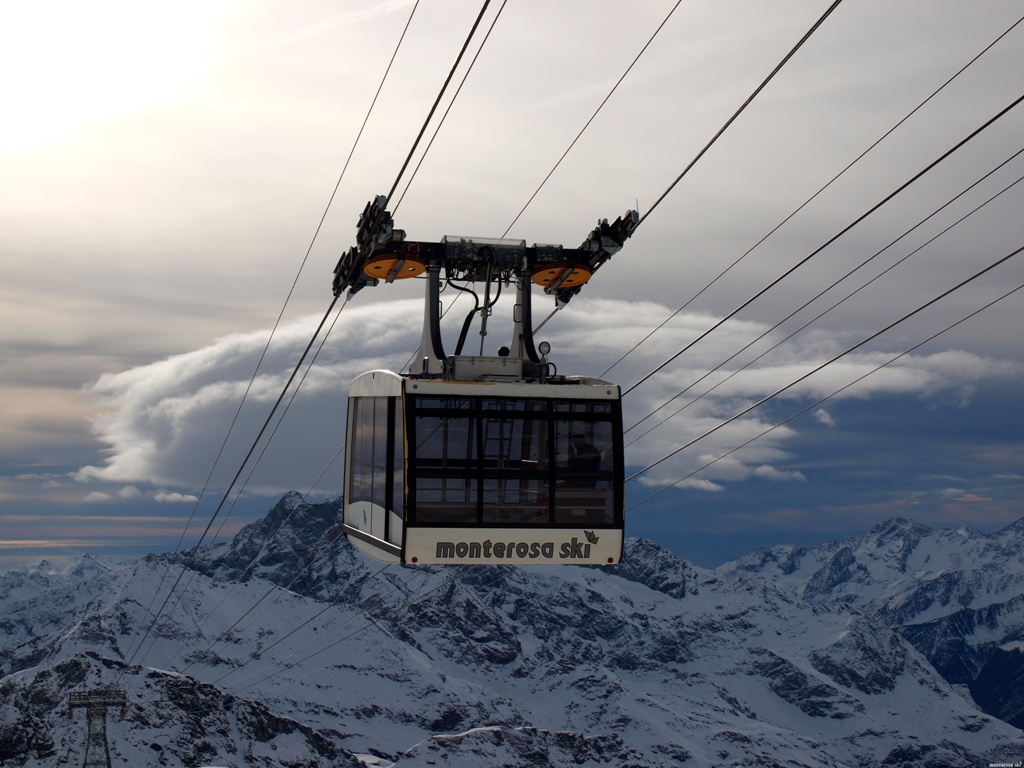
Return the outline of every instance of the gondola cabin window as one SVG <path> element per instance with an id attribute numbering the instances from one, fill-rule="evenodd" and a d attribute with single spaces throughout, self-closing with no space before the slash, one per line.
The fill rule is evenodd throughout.
<path id="1" fill-rule="evenodd" d="M 502 526 L 572 525 L 602 526 L 614 524 L 621 504 L 616 476 L 616 463 L 621 460 L 621 447 L 614 438 L 622 429 L 618 401 L 565 401 L 549 399 L 421 396 L 406 394 L 406 411 L 408 443 L 408 522 L 417 525 L 479 525 Z"/>
<path id="2" fill-rule="evenodd" d="M 401 399 L 397 397 L 374 396 L 350 399 L 350 408 L 348 448 L 350 452 L 345 523 L 375 538 L 400 545 L 404 502 L 403 473 L 403 448 L 400 434 L 396 435 L 395 426 L 401 424 Z"/>
<path id="3" fill-rule="evenodd" d="M 621 558 L 624 510 L 621 407 L 618 388 L 607 383 L 564 381 L 553 385 L 523 382 L 452 382 L 405 377 L 388 371 L 371 371 L 355 379 L 350 387 L 344 516 L 344 531 L 363 552 L 386 562 L 416 563 L 489 562 L 610 564 Z"/>

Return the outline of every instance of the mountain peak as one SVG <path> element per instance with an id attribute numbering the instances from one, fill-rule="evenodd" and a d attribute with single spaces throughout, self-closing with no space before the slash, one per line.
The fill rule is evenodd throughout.
<path id="1" fill-rule="evenodd" d="M 640 538 L 626 539 L 622 562 L 613 568 L 613 572 L 622 577 L 645 585 L 657 591 L 675 598 L 682 598 L 689 594 L 697 594 L 697 576 L 693 566 L 649 540 Z"/>
<path id="2" fill-rule="evenodd" d="M 870 528 L 869 536 L 888 537 L 912 535 L 916 538 L 926 535 L 932 531 L 932 529 L 916 521 L 900 516 L 894 516 Z"/>
<path id="3" fill-rule="evenodd" d="M 318 573 L 326 569 L 334 574 L 333 579 L 345 572 L 361 572 L 360 560 L 342 533 L 342 503 L 340 497 L 319 502 L 306 502 L 300 493 L 292 492 L 285 495 L 265 516 L 242 528 L 226 548 L 197 569 L 223 580 L 245 580 L 256 577 L 309 594 L 319 592 Z"/>
<path id="4" fill-rule="evenodd" d="M 59 574 L 27 596 L 0 593 L 0 615 L 13 635 L 0 655 L 0 754 L 13 754 L 27 766 L 43 764 L 29 753 L 82 743 L 84 724 L 65 715 L 68 692 L 117 676 L 132 703 L 116 733 L 119 761 L 127 764 L 248 765 L 451 765 L 588 765 L 743 764 L 909 765 L 922 755 L 935 764 L 987 763 L 1024 753 L 1021 731 L 982 714 L 922 662 L 905 641 L 853 601 L 895 573 L 904 539 L 880 547 L 869 535 L 793 557 L 762 558 L 774 581 L 699 569 L 648 540 L 627 538 L 625 560 L 614 567 L 412 566 L 372 567 L 340 533 L 340 502 L 307 503 L 291 493 L 201 566 L 156 625 L 141 658 L 126 663 L 121 651 L 136 645 L 163 569 L 156 560 L 82 580 Z M 820 582 L 836 583 L 838 602 L 806 603 L 783 589 L 820 571 Z M 907 582 L 946 546 L 960 550 L 945 532 L 923 547 Z"/>

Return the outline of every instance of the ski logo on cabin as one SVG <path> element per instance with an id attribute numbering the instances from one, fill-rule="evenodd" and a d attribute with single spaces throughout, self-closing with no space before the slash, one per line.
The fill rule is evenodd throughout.
<path id="1" fill-rule="evenodd" d="M 581 560 L 591 557 L 591 547 L 599 542 L 599 537 L 592 531 L 584 530 L 585 542 L 574 536 L 568 541 L 563 542 L 556 547 L 556 542 L 493 541 L 489 539 L 482 541 L 462 541 L 458 542 L 440 541 L 436 543 L 436 556 L 437 560 L 457 559 L 461 560 L 468 559 L 485 561 L 539 559 L 556 560 Z"/>

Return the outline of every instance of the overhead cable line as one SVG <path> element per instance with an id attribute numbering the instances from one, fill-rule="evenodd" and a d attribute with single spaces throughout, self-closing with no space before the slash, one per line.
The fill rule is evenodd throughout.
<path id="1" fill-rule="evenodd" d="M 422 587 L 414 597 L 378 616 L 374 616 L 367 610 L 356 608 L 351 616 L 336 627 L 272 664 L 255 671 L 238 682 L 243 682 L 257 676 L 262 672 L 269 672 L 246 686 L 234 689 L 237 695 L 279 675 L 286 670 L 291 669 L 328 650 L 374 627 L 380 627 L 379 621 L 392 619 L 411 606 L 425 599 L 443 587 L 454 586 L 457 582 L 453 577 L 447 576 L 439 584 L 420 594 Z M 318 650 L 291 664 L 281 664 L 321 641 L 327 639 L 349 624 L 361 615 L 369 622 L 362 627 L 356 629 L 322 649 Z M 359 648 L 338 659 L 334 659 L 308 672 L 298 679 L 302 680 L 330 666 L 335 666 L 364 649 Z M 507 572 L 501 570 L 496 577 L 478 588 L 485 589 L 493 586 L 506 577 Z M 185 710 L 190 713 L 200 713 L 210 711 L 206 707 Z M 228 674 L 241 670 L 254 659 L 250 658 Z M 266 692 L 264 696 L 276 689 L 282 687 L 284 683 Z M 369 576 L 366 581 L 380 573 L 380 570 Z M 155 696 L 149 701 L 160 701 L 159 696 Z M 210 684 L 215 684 L 228 675 L 226 675 Z M 336 603 L 332 603 L 330 607 L 338 607 Z"/>
<path id="2" fill-rule="evenodd" d="M 627 511 L 634 509 L 715 464 L 777 429 L 862 381 L 875 373 L 916 350 L 1010 296 L 1024 289 L 1024 284 L 1021 284 L 937 332 L 905 351 L 893 357 L 838 389 L 805 407 L 788 417 L 726 452 L 707 462 L 671 484 L 662 488 L 630 506 Z"/>
<path id="3" fill-rule="evenodd" d="M 278 418 L 274 428 L 264 443 L 260 453 L 250 466 L 250 470 L 235 496 L 231 506 L 221 520 L 220 526 L 207 547 L 206 554 L 208 554 L 214 543 L 220 535 L 227 520 L 277 432 L 293 403 L 336 323 L 349 302 L 345 302 L 335 316 L 334 320 L 322 338 L 318 348 L 298 383 L 293 389 L 288 402 Z M 269 536 L 213 610 L 201 623 L 200 628 L 208 620 L 231 595 L 237 583 L 244 580 L 270 545 L 278 536 L 292 518 L 301 504 L 305 502 L 305 495 L 300 495 L 300 500 L 291 509 L 274 532 Z M 273 586 L 269 591 L 224 633 L 230 632 L 246 615 L 253 610 L 275 590 Z M 337 458 L 339 451 L 310 487 L 308 494 Z M 189 578 L 182 590 L 182 594 L 187 591 L 196 573 L 196 569 L 191 569 Z M 171 658 L 172 661 L 184 648 L 184 643 Z M 311 560 L 306 568 L 313 566 L 315 560 Z M 198 558 L 200 563 L 205 555 Z"/>
<path id="4" fill-rule="evenodd" d="M 467 50 L 472 39 L 488 7 L 490 0 L 484 0 L 482 7 L 458 55 L 425 120 L 391 188 L 386 197 L 386 202 L 390 200 L 394 194 L 433 116 L 458 66 Z M 387 202 L 385 203 L 382 209 L 387 207 Z"/>
<path id="5" fill-rule="evenodd" d="M 487 8 L 490 0 L 485 0 L 479 13 L 462 48 L 445 81 L 433 105 L 430 110 L 418 135 L 414 141 L 413 145 L 405 161 L 402 166 L 388 195 L 388 200 L 393 195 L 417 147 L 437 107 L 461 60 L 466 51 Z M 371 111 L 380 93 L 381 89 L 394 61 L 401 43 L 405 36 L 407 30 L 414 14 L 419 3 L 419 0 L 417 0 L 403 30 L 402 34 L 399 40 L 399 43 L 389 62 L 387 69 L 371 105 Z M 251 478 L 252 474 L 255 470 L 256 466 L 269 444 L 270 440 L 276 432 L 277 429 L 280 425 L 285 415 L 293 402 L 298 390 L 298 386 L 295 391 L 293 391 L 292 396 L 284 412 L 279 419 L 275 428 L 268 439 L 256 462 L 253 465 L 247 478 L 246 482 L 247 484 L 249 478 Z M 253 560 L 247 567 L 246 571 L 251 568 L 266 549 L 266 548 L 272 541 L 288 521 L 288 520 L 298 507 L 297 504 L 292 510 L 288 517 L 284 520 L 275 533 L 271 535 Z M 505 3 L 503 3 L 492 23 L 491 27 L 488 31 L 487 35 L 481 44 L 480 48 L 477 52 L 477 57 L 486 41 L 497 20 L 498 16 L 500 16 L 501 11 L 504 7 Z M 368 112 L 360 129 L 359 136 L 361 136 L 363 131 L 365 128 L 370 113 Z M 303 377 L 302 381 L 304 381 L 305 377 L 308 373 L 316 359 L 316 355 L 311 361 Z M 447 111 L 446 111 L 434 134 L 436 136 L 441 124 L 443 124 L 444 119 L 447 115 Z M 408 189 L 408 185 L 411 184 L 412 180 L 415 176 L 416 171 L 418 171 L 419 165 L 417 165 L 416 169 L 414 169 L 413 175 L 406 187 L 406 191 Z M 344 449 L 344 445 L 335 455 L 334 459 L 332 459 L 331 464 L 332 464 Z M 330 328 L 321 343 L 321 349 L 330 333 Z M 352 156 L 352 152 L 351 151 L 348 158 L 346 161 L 345 168 L 347 168 Z M 470 65 L 470 71 L 475 62 L 476 58 L 475 56 Z M 338 185 L 335 188 L 335 194 L 340 183 L 341 178 L 339 177 Z M 462 83 L 464 83 L 469 72 L 467 71 L 466 76 L 464 76 Z M 454 99 L 458 94 L 457 90 L 452 102 L 454 104 Z M 326 468 L 321 474 L 321 476 L 328 470 Z M 333 200 L 334 195 L 332 192 L 331 200 Z M 321 227 L 323 223 L 323 219 L 321 219 Z M 461 83 L 458 90 L 461 90 Z M 343 169 L 342 176 L 345 174 Z M 315 353 L 318 355 L 320 350 Z M 430 143 L 434 142 L 432 138 Z M 449 107 L 449 111 L 451 107 L 451 103 Z M 429 151 L 429 143 L 427 149 Z M 422 164 L 422 156 L 420 162 Z M 317 232 L 319 232 L 319 228 L 318 226 Z M 299 386 L 301 388 L 301 380 Z M 326 217 L 326 210 L 324 215 Z M 336 316 L 335 321 L 338 320 Z M 331 327 L 333 330 L 333 323 Z M 353 147 L 353 153 L 355 148 Z M 240 488 L 239 495 L 241 492 Z M 312 247 L 312 242 L 310 247 Z M 330 203 L 328 205 L 329 208 Z"/>
<path id="6" fill-rule="evenodd" d="M 192 549 L 188 559 L 182 566 L 178 576 L 145 632 L 142 640 L 127 662 L 131 667 L 136 657 L 166 608 L 171 597 L 180 583 L 185 573 L 192 565 L 203 541 L 208 534 L 242 473 L 271 422 L 277 409 L 302 366 L 302 364 L 331 313 L 339 297 L 335 296 L 305 349 L 261 428 L 224 493 L 201 536 Z"/>
<path id="7" fill-rule="evenodd" d="M 839 5 L 842 0 L 836 0 L 832 4 L 744 102 L 733 114 L 710 140 L 640 218 L 637 226 L 643 223 L 647 218 L 712 146 L 784 66 L 789 61 Z"/>
<path id="8" fill-rule="evenodd" d="M 690 162 L 635 225 L 634 231 L 683 178 L 776 75 L 838 6 L 842 0 L 836 0 L 832 4 L 787 54 Z M 678 6 L 678 1 L 647 43 L 587 123 L 549 173 L 524 207 L 505 231 L 505 236 L 533 200 L 596 115 L 652 41 Z M 555 308 L 541 324 L 546 323 L 562 306 L 556 304 Z"/>
<path id="9" fill-rule="evenodd" d="M 502 237 L 506 237 L 512 228 L 536 197 L 606 104 L 669 20 L 682 1 L 678 0 L 673 6 L 640 51 L 619 78 L 591 116 L 554 165 L 528 200 L 503 233 Z M 836 0 L 833 4 L 756 90 L 722 128 L 673 184 L 673 187 L 708 149 L 773 77 L 839 4 L 842 0 Z M 533 331 L 537 332 L 563 307 L 559 302 L 555 307 Z M 662 196 L 668 195 L 669 188 Z"/>
<path id="10" fill-rule="evenodd" d="M 710 334 L 811 260 L 822 251 L 886 204 L 1004 116 L 1024 100 L 1022 95 L 929 164 L 809 254 L 772 281 L 691 341 L 669 358 L 633 384 L 623 392 L 623 396 L 630 393 Z"/>
<path id="11" fill-rule="evenodd" d="M 208 488 L 214 473 L 222 457 L 240 414 L 283 318 L 284 314 L 326 219 L 328 213 L 381 92 L 404 40 L 407 31 L 420 1 L 416 0 L 394 50 L 348 155 L 309 244 L 252 374 L 205 481 L 174 550 L 177 553 L 194 519 L 200 503 Z M 169 563 L 145 613 L 151 613 L 157 595 L 161 590 L 170 565 Z"/>
<path id="12" fill-rule="evenodd" d="M 306 264 L 342 182 L 371 115 L 403 42 L 407 31 L 420 1 L 416 0 L 394 50 L 348 155 L 309 244 L 277 317 L 266 344 L 257 363 L 241 402 L 228 429 L 227 433 L 200 494 L 200 500 L 207 487 L 226 446 L 241 410 L 279 327 Z M 178 543 L 178 548 L 187 532 L 187 524 Z"/>
<path id="13" fill-rule="evenodd" d="M 702 295 L 757 248 L 780 229 L 881 143 L 928 103 L 1015 28 L 1024 20 L 1024 15 L 1004 31 L 908 113 L 886 131 L 834 176 L 768 232 L 737 258 L 701 289 L 603 371 L 600 375 L 603 378 L 622 361 L 682 312 L 694 301 Z"/>
<path id="14" fill-rule="evenodd" d="M 468 78 L 479 56 L 487 42 L 508 0 L 503 0 L 474 56 L 470 62 L 452 98 L 434 130 L 432 136 L 404 188 L 402 193 L 391 210 L 392 214 L 396 213 L 434 142 L 439 132 Z"/>
<path id="15" fill-rule="evenodd" d="M 753 358 L 705 391 L 690 400 L 670 415 L 628 443 L 626 447 L 631 446 L 655 429 L 673 418 L 687 408 L 715 390 L 811 325 L 828 313 L 882 277 L 903 262 L 936 240 L 950 230 L 991 202 L 1024 180 L 1022 176 L 984 202 L 917 248 L 894 263 L 849 294 L 827 308 L 763 352 Z M 780 325 L 784 320 L 778 323 L 714 369 L 705 374 L 674 397 L 679 397 L 713 372 L 719 369 Z M 638 426 L 640 422 L 633 426 Z"/>
<path id="16" fill-rule="evenodd" d="M 624 434 L 628 433 L 705 379 L 721 369 L 735 358 L 799 313 L 879 256 L 891 248 L 1024 152 L 1022 148 L 886 245 L 842 276 L 820 291 L 715 367 L 710 369 L 641 419 L 625 430 Z M 878 274 L 807 322 L 702 394 L 627 444 L 631 445 L 660 425 L 665 423 L 694 402 L 723 384 L 738 373 L 766 355 L 870 285 L 951 230 L 1024 180 L 1023 175 L 1012 182 L 922 244 L 902 257 Z"/>
<path id="17" fill-rule="evenodd" d="M 284 595 L 292 594 L 294 585 L 318 562 L 330 551 L 331 547 L 345 535 L 343 530 L 339 525 L 333 536 L 329 537 L 330 531 L 326 532 L 303 559 L 284 580 L 284 585 L 273 582 L 267 592 L 229 626 L 217 634 L 204 650 L 196 654 L 196 660 L 188 663 L 176 674 L 184 674 L 221 642 L 229 642 L 231 633 L 273 593 L 274 598 L 242 628 L 243 633 L 263 616 Z M 296 627 L 289 635 L 300 628 L 306 626 L 336 604 L 342 586 L 332 594 L 327 597 L 328 607 L 309 617 Z M 211 682 L 216 684 L 229 675 L 242 669 L 249 662 L 245 662 L 240 666 L 233 669 L 225 675 Z M 235 578 L 235 583 L 242 581 L 255 563 L 255 559 L 246 567 L 241 576 Z M 367 577 L 361 584 L 366 584 L 387 568 L 387 565 Z M 226 595 L 209 615 L 214 615 L 226 599 Z M 278 644 L 280 640 L 261 650 L 261 654 Z M 281 531 L 282 525 L 272 534 L 271 539 Z M 288 513 L 289 520 L 299 504 Z M 205 624 L 205 620 L 200 625 L 200 630 Z M 171 659 L 175 658 L 181 649 Z M 312 485 L 307 493 L 312 490 Z M 265 546 L 260 552 L 265 551 Z"/>
<path id="18" fill-rule="evenodd" d="M 209 532 L 212 525 L 227 499 L 234 485 L 237 481 L 256 446 L 270 422 L 273 414 L 291 383 L 301 364 L 301 359 L 299 364 L 296 368 L 281 394 L 268 419 L 231 483 L 228 490 L 215 511 L 210 521 L 196 545 L 188 561 L 184 564 L 181 572 L 165 598 L 152 623 L 143 638 L 143 644 L 150 633 L 157 620 L 166 608 L 168 602 L 183 577 L 185 570 L 191 567 L 200 544 Z M 485 0 L 465 42 L 421 128 L 405 161 L 402 166 L 388 195 L 387 200 L 392 197 L 441 99 L 472 39 L 489 4 L 490 0 Z M 303 355 L 304 359 L 339 297 L 335 296 L 317 331 Z M 130 658 L 129 665 L 133 662 L 138 650 Z"/>
<path id="19" fill-rule="evenodd" d="M 262 656 L 322 616 L 333 608 L 339 607 L 336 600 L 340 593 L 347 585 L 340 585 L 332 594 L 327 596 L 323 601 L 323 607 L 315 613 L 296 625 L 265 648 L 260 648 L 260 656 Z M 245 663 L 237 668 L 233 668 L 214 680 L 210 681 L 212 685 L 219 685 L 223 680 L 244 668 Z M 367 582 L 372 580 L 390 567 L 391 563 L 382 565 L 367 578 Z M 344 627 L 356 618 L 358 614 L 354 610 L 352 615 L 336 627 L 332 628 L 332 632 Z M 243 681 L 259 673 L 255 672 L 241 679 Z"/>
<path id="20" fill-rule="evenodd" d="M 506 237 L 512 228 L 553 174 L 614 93 L 667 22 L 681 3 L 681 0 L 677 0 L 675 4 L 612 88 L 552 168 L 545 177 L 526 203 L 503 233 L 501 237 Z M 499 9 L 476 55 L 470 65 L 469 70 L 471 70 L 490 34 L 507 1 L 505 0 Z M 469 74 L 468 70 L 441 121 L 443 122 Z M 539 331 L 548 320 L 559 310 L 558 305 L 540 324 L 534 331 Z M 411 178 L 394 209 L 400 204 L 411 183 Z M 413 173 L 413 177 L 422 163 L 426 153 L 426 150 Z M 427 148 L 427 152 L 437 134 L 436 130 Z M 455 300 L 461 297 L 460 293 Z"/>
<path id="21" fill-rule="evenodd" d="M 273 677 L 285 669 L 289 669 L 365 631 L 376 624 L 376 620 L 364 609 L 354 605 L 351 615 L 338 625 L 322 635 L 319 635 L 304 645 L 270 664 L 254 671 L 237 681 L 236 686 L 276 667 L 281 667 L 276 671 L 272 671 L 243 687 L 236 688 L 237 692 L 245 691 L 264 681 Z M 351 632 L 332 644 L 292 664 L 286 664 L 287 660 L 300 654 L 319 642 L 330 638 L 360 616 L 369 620 L 369 624 Z M 389 614 L 396 614 L 444 587 L 455 583 L 451 576 L 447 576 L 442 582 L 428 591 L 409 600 L 400 606 L 391 610 Z M 331 607 L 338 607 L 338 603 L 330 603 L 324 610 L 302 623 L 300 627 L 306 626 Z M 232 670 L 215 680 L 214 684 L 218 683 L 237 670 Z M 295 632 L 290 632 L 273 644 L 275 645 Z M 384 567 L 375 572 L 371 577 L 378 575 Z M 237 669 L 243 669 L 248 662 Z M 334 659 L 332 665 L 338 662 Z"/>
<path id="22" fill-rule="evenodd" d="M 809 371 L 788 384 L 749 406 L 693 439 L 628 477 L 627 482 L 636 478 L 654 468 L 670 458 L 762 405 L 818 372 L 868 343 L 977 279 L 1024 251 L 1024 246 L 1020 247 L 908 313 Z"/>
<path id="23" fill-rule="evenodd" d="M 420 0 L 416 0 L 403 28 L 401 34 L 361 125 L 341 171 L 312 237 L 309 245 L 288 293 L 263 353 L 264 356 L 275 333 L 297 285 L 298 281 L 325 222 L 326 218 L 370 118 L 415 14 Z M 264 360 L 261 355 L 260 363 Z"/>
<path id="24" fill-rule="evenodd" d="M 454 586 L 456 582 L 453 578 L 449 577 L 435 587 L 378 617 L 366 613 L 365 618 L 369 619 L 366 625 L 351 632 L 328 645 L 278 669 L 244 687 L 236 689 L 237 694 L 250 689 L 281 673 L 285 669 L 291 669 L 329 650 L 374 627 L 380 627 L 380 621 L 389 619 L 405 611 L 408 607 L 425 599 L 443 587 L 450 585 Z M 318 638 L 284 658 L 276 661 L 276 666 L 309 648 L 317 642 L 327 638 L 337 630 L 333 630 L 323 637 Z M 483 585 L 479 589 L 486 589 L 495 585 L 507 575 L 505 571 L 499 571 L 498 575 L 489 582 Z M 323 668 L 323 666 L 306 674 L 300 679 L 304 679 Z M 360 648 L 342 658 L 347 658 L 364 649 Z M 333 665 L 339 663 L 340 659 L 334 659 L 329 663 Z"/>
<path id="25" fill-rule="evenodd" d="M 342 305 L 328 329 L 321 339 L 318 347 L 297 384 L 292 390 L 288 401 L 277 420 L 276 424 L 264 443 L 260 453 L 252 463 L 245 479 L 235 495 L 235 499 L 227 514 L 222 520 L 220 527 L 208 546 L 212 546 L 214 541 L 218 538 L 228 517 L 264 456 L 308 376 L 342 313 L 348 305 L 347 300 Z M 268 539 L 249 567 L 253 566 L 260 555 L 265 551 L 267 546 L 274 540 L 294 513 L 299 505 L 295 505 L 288 517 L 282 524 Z"/>
<path id="26" fill-rule="evenodd" d="M 554 165 L 544 178 L 525 204 L 506 229 L 501 237 L 506 237 L 509 232 L 539 193 L 602 109 L 654 40 L 682 2 L 682 0 L 678 0 L 673 6 L 640 51 L 622 74 L 591 116 Z"/>

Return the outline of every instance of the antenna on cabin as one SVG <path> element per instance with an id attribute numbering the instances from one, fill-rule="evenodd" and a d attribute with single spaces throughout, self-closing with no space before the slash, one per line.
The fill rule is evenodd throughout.
<path id="1" fill-rule="evenodd" d="M 81 692 L 73 692 L 69 694 L 68 709 L 68 717 L 73 716 L 73 709 L 86 708 L 88 729 L 83 767 L 98 766 L 102 768 L 112 768 L 110 751 L 106 731 L 106 720 L 108 708 L 119 708 L 121 717 L 125 716 L 127 705 L 127 696 L 125 690 L 107 687 Z"/>

